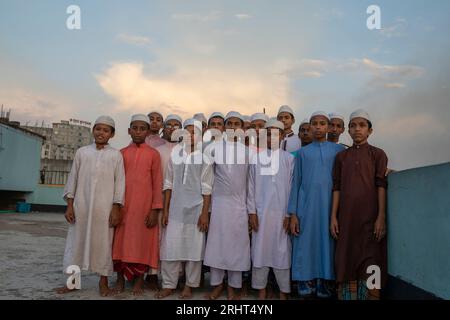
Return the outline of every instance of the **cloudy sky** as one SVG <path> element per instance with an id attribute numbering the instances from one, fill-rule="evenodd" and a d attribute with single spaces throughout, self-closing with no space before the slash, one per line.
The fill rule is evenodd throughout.
<path id="1" fill-rule="evenodd" d="M 248 115 L 266 108 L 267 113 L 274 116 L 280 104 L 288 104 L 293 108 L 298 122 L 316 110 L 335 111 L 346 115 L 358 108 L 366 108 L 373 118 L 374 133 L 369 142 L 384 149 L 390 160 L 389 166 L 398 170 L 450 161 L 450 2 L 445 0 L 373 1 L 356 0 L 336 1 L 207 0 L 199 1 L 90 0 L 52 1 L 0 0 L 0 104 L 12 109 L 12 119 L 33 124 L 37 121 L 48 123 L 73 118 L 92 121 L 100 114 L 111 114 L 118 122 L 118 135 L 111 144 L 119 148 L 129 143 L 126 131 L 131 114 L 159 110 L 165 114 L 178 113 L 185 119 L 194 113 L 236 110 Z M 81 8 L 81 30 L 70 30 L 66 28 L 67 6 L 75 4 Z M 368 30 L 366 8 L 374 3 L 381 8 L 381 30 Z M 351 143 L 346 133 L 341 141 Z"/>

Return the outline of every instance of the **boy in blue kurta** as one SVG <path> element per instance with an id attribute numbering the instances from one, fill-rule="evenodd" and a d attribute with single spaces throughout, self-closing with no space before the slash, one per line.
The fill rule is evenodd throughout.
<path id="1" fill-rule="evenodd" d="M 344 150 L 343 146 L 327 141 L 328 126 L 330 119 L 327 113 L 319 111 L 311 115 L 310 122 L 313 138 L 313 143 L 300 149 L 296 154 L 293 179 L 288 208 L 288 212 L 291 217 L 290 222 L 290 228 L 293 235 L 292 279 L 298 282 L 298 291 L 300 296 L 305 297 L 316 296 L 320 298 L 328 298 L 332 294 L 329 288 L 329 282 L 335 280 L 334 267 L 334 242 L 329 231 L 329 224 L 331 211 L 333 182 L 332 175 L 333 166 L 336 154 Z"/>

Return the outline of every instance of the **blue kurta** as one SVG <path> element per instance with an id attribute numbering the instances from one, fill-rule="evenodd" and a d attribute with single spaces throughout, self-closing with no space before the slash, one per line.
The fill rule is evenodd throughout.
<path id="1" fill-rule="evenodd" d="M 334 243 L 329 230 L 332 200 L 332 189 L 333 185 L 332 172 L 336 153 L 346 149 L 341 145 L 329 142 L 314 142 L 309 145 L 300 149 L 296 154 L 293 179 L 288 208 L 288 212 L 298 216 L 300 228 L 300 234 L 293 237 L 292 276 L 292 280 L 305 281 L 312 280 L 317 278 L 330 280 L 334 280 Z"/>

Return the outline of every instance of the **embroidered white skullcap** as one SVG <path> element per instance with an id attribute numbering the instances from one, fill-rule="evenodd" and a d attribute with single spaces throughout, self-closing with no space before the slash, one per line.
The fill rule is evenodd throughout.
<path id="1" fill-rule="evenodd" d="M 144 114 L 136 114 L 132 116 L 131 119 L 130 123 L 134 122 L 135 121 L 142 121 L 148 124 L 149 126 L 150 124 L 150 122 L 149 117 Z"/>
<path id="2" fill-rule="evenodd" d="M 97 118 L 94 124 L 94 126 L 98 124 L 102 124 L 110 126 L 113 128 L 115 128 L 115 123 L 113 119 L 109 116 L 106 116 L 104 115 Z"/>
<path id="3" fill-rule="evenodd" d="M 266 114 L 262 113 L 256 113 L 252 115 L 250 121 L 251 119 L 251 123 L 252 122 L 256 120 L 261 120 L 266 122 L 270 119 L 269 118 Z"/>
<path id="4" fill-rule="evenodd" d="M 210 115 L 209 120 L 211 120 L 213 118 L 219 117 L 223 119 L 225 118 L 223 114 L 220 112 L 214 112 Z"/>
<path id="5" fill-rule="evenodd" d="M 195 119 L 203 123 L 203 122 L 206 123 L 207 123 L 207 120 L 204 114 L 202 113 L 197 113 L 192 117 Z"/>
<path id="6" fill-rule="evenodd" d="M 229 111 L 231 112 L 228 112 L 225 118 L 225 122 L 226 121 L 231 118 L 234 117 L 235 117 L 243 121 L 245 121 L 243 116 L 238 112 L 234 111 Z"/>
<path id="7" fill-rule="evenodd" d="M 269 120 L 268 120 L 265 126 L 266 129 L 271 128 L 277 128 L 283 130 L 284 130 L 284 124 L 280 121 L 271 119 Z"/>
<path id="8" fill-rule="evenodd" d="M 350 121 L 355 118 L 363 118 L 371 122 L 370 116 L 369 115 L 366 111 L 362 109 L 359 109 L 350 114 Z"/>
<path id="9" fill-rule="evenodd" d="M 341 114 L 334 112 L 335 113 L 330 113 L 329 116 L 330 120 L 334 119 L 338 119 L 343 121 L 344 123 L 345 121 L 344 116 L 341 115 Z"/>
<path id="10" fill-rule="evenodd" d="M 329 121 L 330 119 L 329 114 L 323 111 L 317 111 L 315 112 L 311 115 L 310 120 L 311 121 L 313 117 L 318 116 L 322 116 L 328 119 Z"/>
<path id="11" fill-rule="evenodd" d="M 279 110 L 277 114 L 278 115 L 283 112 L 286 112 L 292 114 L 290 115 L 294 115 L 294 111 L 293 113 L 292 107 L 291 109 L 288 105 L 282 105 L 279 109 Z"/>
<path id="12" fill-rule="evenodd" d="M 161 119 L 162 117 L 164 121 L 164 117 L 162 113 L 158 111 L 154 110 L 148 113 L 148 116 L 150 119 L 150 115 L 153 113 L 155 113 L 161 116 Z"/>
<path id="13" fill-rule="evenodd" d="M 166 123 L 170 120 L 175 120 L 179 122 L 180 124 L 180 126 L 183 122 L 181 117 L 175 114 L 169 114 L 166 119 L 165 122 Z"/>
<path id="14" fill-rule="evenodd" d="M 198 120 L 194 118 L 189 118 L 184 121 L 183 126 L 184 130 L 187 126 L 193 125 L 197 127 L 198 129 L 202 130 L 202 125 L 201 121 Z"/>

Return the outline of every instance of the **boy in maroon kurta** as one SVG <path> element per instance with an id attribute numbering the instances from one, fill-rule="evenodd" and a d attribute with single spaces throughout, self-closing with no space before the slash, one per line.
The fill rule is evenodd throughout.
<path id="1" fill-rule="evenodd" d="M 363 110 L 357 110 L 350 116 L 349 133 L 353 141 L 353 146 L 341 152 L 336 156 L 333 177 L 333 203 L 330 230 L 332 235 L 336 240 L 335 262 L 336 272 L 336 279 L 339 284 L 338 298 L 346 300 L 355 299 L 362 300 L 379 298 L 379 289 L 385 285 L 387 273 L 386 216 L 386 196 L 387 180 L 385 175 L 387 168 L 387 157 L 384 151 L 368 144 L 367 140 L 372 131 L 372 126 L 369 115 Z M 370 266 L 379 267 L 380 281 L 371 282 L 372 278 L 377 275 Z"/>

